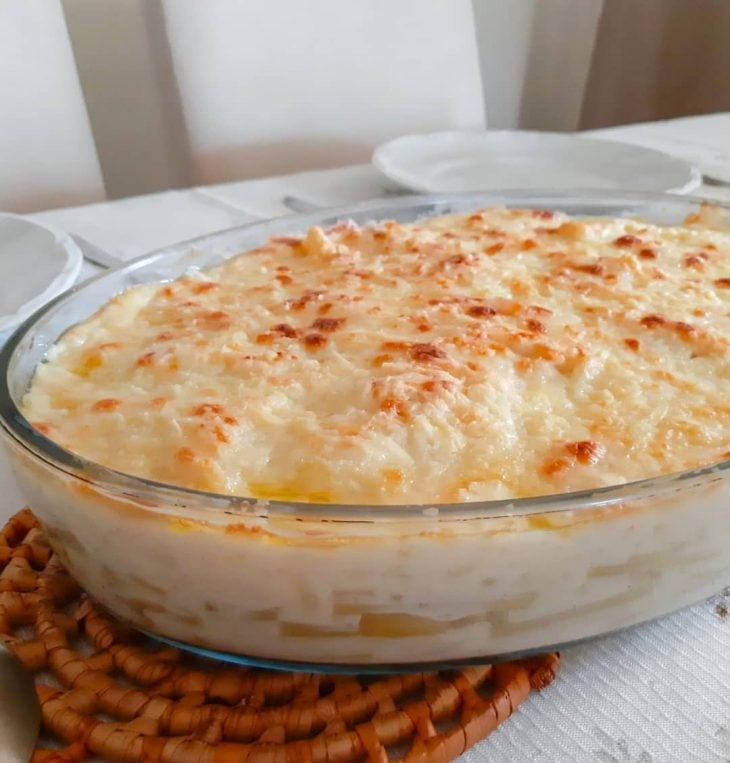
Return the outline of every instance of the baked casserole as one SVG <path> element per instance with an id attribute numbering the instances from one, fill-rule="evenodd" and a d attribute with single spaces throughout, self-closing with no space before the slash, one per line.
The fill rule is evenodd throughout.
<path id="1" fill-rule="evenodd" d="M 212 268 L 187 270 L 174 280 L 130 287 L 62 335 L 38 366 L 20 409 L 35 429 L 65 451 L 124 475 L 198 495 L 243 497 L 245 508 L 213 515 L 200 508 L 155 511 L 154 502 L 81 482 L 61 488 L 42 474 L 48 465 L 17 464 L 33 504 L 50 507 L 42 515 L 65 563 L 102 603 L 138 626 L 184 642 L 265 658 L 356 664 L 445 661 L 520 651 L 581 638 L 672 610 L 727 583 L 727 481 L 687 485 L 679 498 L 660 481 L 680 473 L 711 471 L 730 451 L 730 235 L 706 209 L 682 224 L 663 225 L 632 217 L 574 217 L 560 211 L 493 206 L 412 220 L 358 224 L 348 220 L 272 237 Z M 500 511 L 450 518 L 443 504 L 476 505 L 500 501 Z M 550 508 L 550 497 L 583 494 L 581 510 Z M 274 504 L 319 507 L 298 518 L 269 509 Z M 636 499 L 630 485 L 655 478 L 659 488 Z M 511 511 L 534 498 L 547 510 Z M 338 522 L 327 520 L 327 505 L 341 508 Z M 626 484 L 602 503 L 602 490 Z"/>

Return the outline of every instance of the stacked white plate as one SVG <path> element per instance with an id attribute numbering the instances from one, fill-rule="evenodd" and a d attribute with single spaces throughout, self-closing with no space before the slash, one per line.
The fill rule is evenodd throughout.
<path id="1" fill-rule="evenodd" d="M 502 130 L 468 132 L 442 132 L 404 136 L 379 146 L 373 154 L 373 163 L 382 173 L 400 186 L 423 193 L 436 193 L 510 189 L 595 189 L 633 191 L 687 193 L 701 184 L 701 173 L 688 162 L 657 150 L 618 142 L 583 137 L 573 134 Z"/>
<path id="2" fill-rule="evenodd" d="M 72 239 L 66 234 L 22 217 L 0 212 L 0 345 L 6 339 L 15 327 L 46 303 L 70 287 L 78 277 L 83 259 L 81 251 Z"/>

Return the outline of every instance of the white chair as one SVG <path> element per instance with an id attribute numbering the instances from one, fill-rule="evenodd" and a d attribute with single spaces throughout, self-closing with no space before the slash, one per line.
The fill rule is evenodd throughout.
<path id="1" fill-rule="evenodd" d="M 96 201 L 104 198 L 104 185 L 59 0 L 0 0 L 0 209 L 24 212 Z"/>
<path id="2" fill-rule="evenodd" d="M 189 145 L 193 182 L 210 183 L 368 160 L 374 145 L 407 132 L 484 127 L 485 117 L 472 9 L 469 0 L 372 0 L 358 2 L 321 0 L 162 0 L 163 18 Z"/>

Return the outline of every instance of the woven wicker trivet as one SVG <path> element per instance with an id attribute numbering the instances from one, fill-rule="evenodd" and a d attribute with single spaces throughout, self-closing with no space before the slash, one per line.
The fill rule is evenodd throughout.
<path id="1" fill-rule="evenodd" d="M 34 763 L 69 763 L 94 758 L 115 761 L 163 761 L 173 763 L 290 763 L 308 761 L 327 763 L 367 760 L 448 761 L 485 737 L 512 713 L 533 688 L 542 688 L 553 680 L 559 662 L 556 653 L 521 661 L 439 672 L 370 677 L 307 674 L 236 668 L 197 658 L 156 643 L 113 619 L 88 599 L 54 557 L 33 514 L 26 509 L 9 520 L 0 537 L 0 639 L 13 650 L 28 669 L 36 673 L 46 739 L 56 741 L 58 749 L 36 749 Z"/>

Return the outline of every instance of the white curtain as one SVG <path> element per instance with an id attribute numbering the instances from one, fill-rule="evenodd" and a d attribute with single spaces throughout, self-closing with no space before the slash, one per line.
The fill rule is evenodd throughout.
<path id="1" fill-rule="evenodd" d="M 582 112 L 581 127 L 590 128 L 730 110 L 730 2 L 726 0 L 606 0 L 600 23 Z"/>

